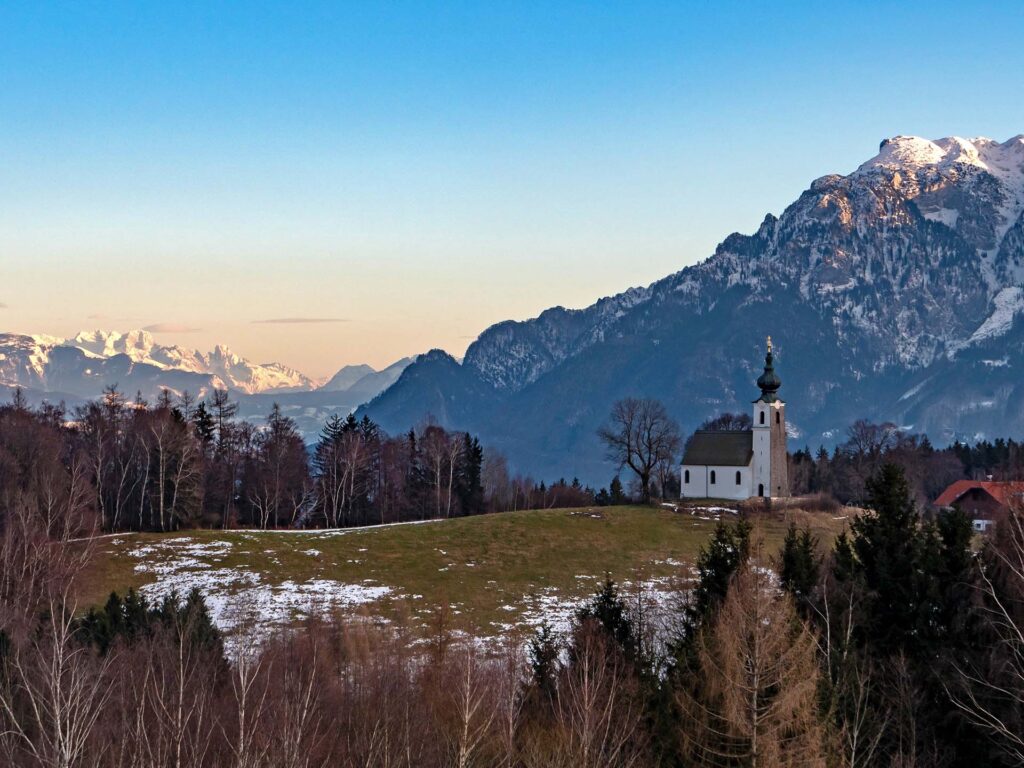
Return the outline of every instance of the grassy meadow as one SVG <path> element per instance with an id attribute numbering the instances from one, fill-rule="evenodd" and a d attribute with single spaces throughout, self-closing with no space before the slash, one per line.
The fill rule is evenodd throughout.
<path id="1" fill-rule="evenodd" d="M 619 582 L 644 583 L 656 591 L 689 576 L 699 550 L 714 528 L 717 507 L 663 508 L 625 506 L 522 511 L 431 522 L 335 531 L 196 530 L 170 534 L 124 534 L 96 540 L 97 553 L 79 605 L 101 602 L 110 592 L 135 587 L 154 597 L 173 588 L 180 592 L 196 585 L 210 597 L 218 623 L 231 628 L 226 612 L 232 603 L 253 599 L 253 621 L 283 624 L 299 616 L 325 612 L 332 606 L 352 607 L 389 620 L 401 616 L 426 630 L 442 605 L 452 628 L 487 638 L 536 625 L 542 617 L 566 617 L 577 602 L 591 594 L 606 572 Z M 778 551 L 788 523 L 785 519 L 758 520 L 758 534 L 770 554 Z M 845 523 L 830 515 L 804 516 L 826 541 Z"/>

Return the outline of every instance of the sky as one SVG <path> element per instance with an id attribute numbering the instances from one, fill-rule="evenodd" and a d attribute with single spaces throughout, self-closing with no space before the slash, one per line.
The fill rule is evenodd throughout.
<path id="1" fill-rule="evenodd" d="M 729 232 L 753 232 L 768 212 L 778 214 L 818 176 L 849 172 L 876 153 L 881 139 L 898 134 L 1007 138 L 1024 132 L 1024 3 L 909 2 L 435 3 L 5 3 L 0 6 L 0 331 L 71 335 L 84 328 L 152 329 L 159 342 L 207 349 L 220 342 L 255 361 L 278 361 L 319 378 L 348 363 L 385 364 L 438 346 L 456 355 L 494 321 L 531 318 L 550 306 L 581 307 L 632 286 L 644 285 L 707 257 Z"/>

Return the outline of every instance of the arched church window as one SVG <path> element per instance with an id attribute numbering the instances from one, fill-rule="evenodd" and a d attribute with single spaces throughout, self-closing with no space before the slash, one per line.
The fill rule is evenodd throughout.
<path id="1" fill-rule="evenodd" d="M 763 484 L 759 484 L 758 489 L 758 496 L 763 497 L 764 495 L 764 486 Z"/>
<path id="2" fill-rule="evenodd" d="M 781 416 L 780 412 L 776 412 L 776 424 L 780 424 Z"/>
<path id="3" fill-rule="evenodd" d="M 710 483 L 715 485 L 716 481 L 716 473 L 713 469 L 710 473 Z"/>
<path id="4" fill-rule="evenodd" d="M 741 473 L 740 471 L 736 471 L 735 476 L 736 485 L 740 485 L 741 483 Z"/>
<path id="5" fill-rule="evenodd" d="M 759 423 L 762 425 L 766 424 L 765 423 L 765 415 L 764 411 L 761 411 L 759 415 Z"/>
<path id="6" fill-rule="evenodd" d="M 684 481 L 685 485 L 690 483 L 690 471 L 685 469 L 684 474 Z"/>

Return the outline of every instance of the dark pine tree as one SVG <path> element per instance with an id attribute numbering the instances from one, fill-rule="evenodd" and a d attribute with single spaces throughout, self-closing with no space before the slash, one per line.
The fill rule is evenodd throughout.
<path id="1" fill-rule="evenodd" d="M 633 624 L 629 617 L 626 607 L 619 594 L 615 582 L 607 575 L 604 583 L 589 602 L 577 611 L 577 618 L 580 623 L 594 621 L 602 628 L 612 642 L 621 649 L 626 658 L 632 661 L 636 660 L 638 645 L 634 632 Z"/>
<path id="2" fill-rule="evenodd" d="M 820 570 L 821 558 L 818 553 L 818 539 L 813 535 L 808 527 L 798 531 L 796 525 L 791 523 L 786 534 L 780 558 L 780 580 L 782 587 L 801 601 L 809 598 L 817 584 Z"/>
<path id="3" fill-rule="evenodd" d="M 196 408 L 193 417 L 193 423 L 196 434 L 205 447 L 209 447 L 213 442 L 216 435 L 216 425 L 212 415 L 207 407 L 205 402 L 201 401 Z"/>
<path id="4" fill-rule="evenodd" d="M 926 599 L 927 577 L 922 570 L 922 558 L 925 548 L 919 518 L 903 471 L 897 465 L 886 463 L 878 474 L 867 481 L 868 507 L 873 514 L 860 515 L 852 524 L 854 554 L 868 594 L 870 625 L 862 628 L 874 646 L 884 653 L 916 650 L 931 618 L 928 614 L 930 607 Z"/>
<path id="5" fill-rule="evenodd" d="M 684 644 L 688 642 L 725 598 L 733 576 L 749 556 L 751 523 L 741 520 L 731 527 L 720 520 L 717 524 L 709 544 L 701 547 L 697 561 L 698 583 L 692 592 L 684 616 Z"/>
<path id="6" fill-rule="evenodd" d="M 547 622 L 543 622 L 534 637 L 530 639 L 528 652 L 532 673 L 533 682 L 539 692 L 549 699 L 556 692 L 556 683 L 560 667 L 559 659 L 561 647 L 551 627 Z"/>
<path id="7" fill-rule="evenodd" d="M 623 487 L 620 479 L 617 474 L 612 480 L 609 487 L 609 500 L 611 505 L 621 505 L 627 503 L 627 498 L 623 490 Z"/>
<path id="8" fill-rule="evenodd" d="M 484 511 L 484 492 L 482 484 L 483 450 L 478 439 L 466 433 L 463 438 L 464 444 L 459 458 L 458 477 L 458 494 L 463 514 L 471 515 L 480 513 Z"/>

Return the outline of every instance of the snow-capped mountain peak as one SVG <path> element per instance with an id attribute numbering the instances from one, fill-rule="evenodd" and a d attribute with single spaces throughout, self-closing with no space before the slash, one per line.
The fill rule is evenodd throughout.
<path id="1" fill-rule="evenodd" d="M 101 357 L 109 357 L 119 354 L 126 354 L 135 361 L 144 361 L 156 344 L 151 333 L 143 330 L 133 330 L 126 333 L 107 330 L 80 331 L 73 337 L 61 342 L 67 346 L 74 346 L 82 350 Z"/>
<path id="2" fill-rule="evenodd" d="M 278 363 L 255 364 L 220 344 L 208 353 L 173 345 L 160 345 L 149 331 L 88 330 L 67 338 L 38 335 L 0 334 L 0 384 L 17 385 L 35 389 L 69 391 L 73 393 L 92 392 L 102 383 L 120 383 L 123 387 L 137 380 L 144 381 L 147 392 L 164 385 L 176 390 L 191 387 L 198 392 L 220 386 L 248 394 L 267 392 L 295 392 L 313 390 L 317 384 L 304 374 Z"/>
<path id="3" fill-rule="evenodd" d="M 968 139 L 956 136 L 930 140 L 915 136 L 899 136 L 882 141 L 878 155 L 859 166 L 858 172 L 866 172 L 878 167 L 911 170 L 934 166 L 941 170 L 948 170 L 957 165 L 975 166 L 1006 180 L 1018 179 L 1024 171 L 1024 135 L 1019 135 L 1001 143 L 986 137 Z"/>
<path id="4" fill-rule="evenodd" d="M 1015 136 L 1001 143 L 986 137 L 967 139 L 954 136 L 936 140 L 901 135 L 882 141 L 878 154 L 855 170 L 854 177 L 882 173 L 909 199 L 914 200 L 925 218 L 945 225 L 971 238 L 979 249 L 996 256 L 1005 237 L 1019 223 L 1024 212 L 1024 135 Z M 991 289 L 998 290 L 999 278 L 988 264 L 985 277 Z M 987 216 L 978 222 L 979 209 L 986 209 Z"/>

